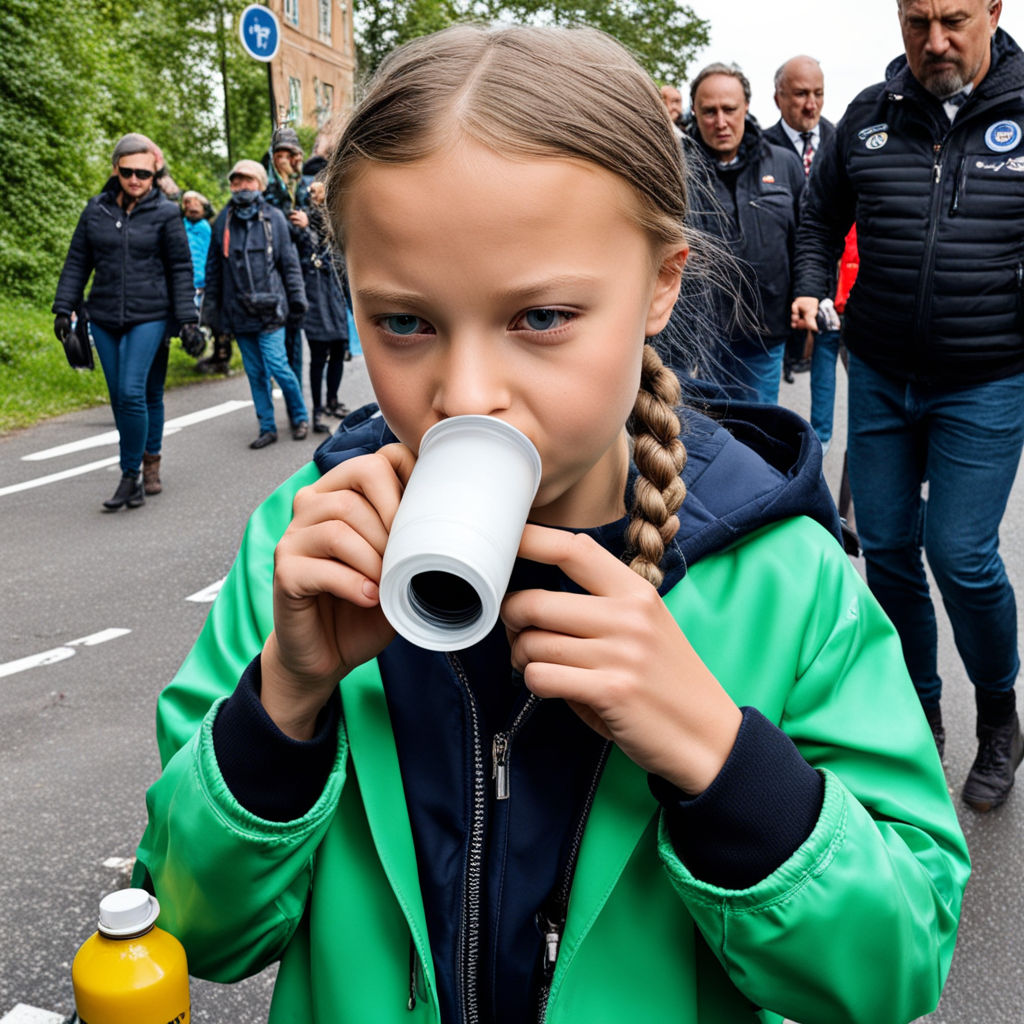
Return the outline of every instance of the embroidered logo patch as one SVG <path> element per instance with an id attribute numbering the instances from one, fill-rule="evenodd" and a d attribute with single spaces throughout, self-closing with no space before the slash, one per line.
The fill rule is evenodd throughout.
<path id="1" fill-rule="evenodd" d="M 771 184 L 775 183 L 775 178 L 772 174 L 767 174 L 762 177 L 762 182 L 767 184 Z"/>
<path id="2" fill-rule="evenodd" d="M 1020 126 L 1014 121 L 1005 120 L 994 123 L 987 129 L 984 139 L 986 145 L 992 152 L 1005 153 L 1017 147 L 1021 140 L 1022 134 Z"/>
<path id="3" fill-rule="evenodd" d="M 979 159 L 975 164 L 976 168 L 980 170 L 989 170 L 997 173 L 1003 169 L 1007 165 L 1006 161 L 995 162 L 991 161 L 987 162 Z"/>
<path id="4" fill-rule="evenodd" d="M 1024 173 L 1024 158 L 1016 157 L 1008 160 L 1006 164 L 1007 168 L 1011 171 L 1019 173 Z"/>
<path id="5" fill-rule="evenodd" d="M 868 150 L 878 150 L 885 146 L 889 137 L 887 132 L 883 131 L 879 131 L 869 136 L 864 144 Z"/>
<path id="6" fill-rule="evenodd" d="M 858 134 L 858 139 L 865 140 L 870 136 L 880 132 L 886 132 L 889 127 L 887 123 L 880 123 L 862 129 Z"/>

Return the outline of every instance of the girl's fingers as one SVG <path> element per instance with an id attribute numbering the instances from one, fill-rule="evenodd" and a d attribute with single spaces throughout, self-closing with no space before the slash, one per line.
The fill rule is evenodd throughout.
<path id="1" fill-rule="evenodd" d="M 378 512 L 386 530 L 389 530 L 415 462 L 415 455 L 404 445 L 396 443 L 382 447 L 377 452 L 346 461 L 335 467 L 306 489 L 316 495 L 353 491 L 364 496 Z"/>
<path id="2" fill-rule="evenodd" d="M 576 534 L 528 523 L 525 528 L 519 547 L 520 557 L 545 564 L 558 566 L 573 581 L 595 596 L 625 596 L 653 589 L 650 585 L 586 534 Z"/>

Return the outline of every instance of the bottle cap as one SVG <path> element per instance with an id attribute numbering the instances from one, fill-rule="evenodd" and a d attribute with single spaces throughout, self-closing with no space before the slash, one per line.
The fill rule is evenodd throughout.
<path id="1" fill-rule="evenodd" d="M 113 892 L 105 896 L 100 902 L 99 930 L 103 935 L 111 937 L 127 937 L 142 934 L 154 925 L 159 915 L 160 909 L 157 899 L 145 890 L 130 888 Z"/>

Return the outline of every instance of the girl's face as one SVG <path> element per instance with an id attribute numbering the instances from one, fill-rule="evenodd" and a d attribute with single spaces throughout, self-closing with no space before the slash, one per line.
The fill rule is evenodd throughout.
<path id="1" fill-rule="evenodd" d="M 344 206 L 345 248 L 359 334 L 374 390 L 388 425 L 414 451 L 428 427 L 444 418 L 462 414 L 489 414 L 513 424 L 531 438 L 542 458 L 543 476 L 531 518 L 543 524 L 582 527 L 600 525 L 624 514 L 623 493 L 629 459 L 625 423 L 637 396 L 643 340 L 666 324 L 676 296 L 686 248 L 654 254 L 649 236 L 635 223 L 631 188 L 616 175 L 587 162 L 556 158 L 512 159 L 465 138 L 413 164 L 365 164 Z"/>

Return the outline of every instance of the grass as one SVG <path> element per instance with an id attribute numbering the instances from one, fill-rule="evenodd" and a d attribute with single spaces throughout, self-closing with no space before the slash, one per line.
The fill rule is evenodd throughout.
<path id="1" fill-rule="evenodd" d="M 53 314 L 26 301 L 0 297 L 0 434 L 30 426 L 47 418 L 74 410 L 105 404 L 108 400 L 106 384 L 97 359 L 94 371 L 79 371 L 68 366 L 62 347 L 53 334 Z M 170 388 L 209 379 L 195 370 L 195 360 L 188 356 L 175 339 L 171 345 L 166 387 Z M 237 350 L 233 359 L 240 362 Z"/>

